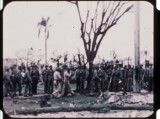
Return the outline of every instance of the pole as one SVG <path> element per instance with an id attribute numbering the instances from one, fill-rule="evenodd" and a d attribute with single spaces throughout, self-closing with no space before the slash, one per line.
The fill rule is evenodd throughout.
<path id="1" fill-rule="evenodd" d="M 134 41 L 135 55 L 135 66 L 138 66 L 140 63 L 140 22 L 139 18 L 140 14 L 139 13 L 140 11 L 139 6 L 139 2 L 136 1 L 135 6 L 135 28 Z"/>
<path id="2" fill-rule="evenodd" d="M 140 30 L 139 32 L 140 28 L 140 22 L 139 17 L 140 13 L 139 15 L 140 10 L 139 7 L 139 3 L 137 0 L 135 3 L 135 24 L 134 39 L 134 53 L 135 57 L 134 55 L 135 59 L 135 67 L 137 67 L 140 63 Z M 134 73 L 136 73 L 134 69 L 133 80 L 133 91 L 136 92 L 137 92 L 139 88 L 135 78 L 136 78 L 136 74 Z"/>
<path id="3" fill-rule="evenodd" d="M 47 38 L 45 36 L 45 63 L 47 66 Z"/>

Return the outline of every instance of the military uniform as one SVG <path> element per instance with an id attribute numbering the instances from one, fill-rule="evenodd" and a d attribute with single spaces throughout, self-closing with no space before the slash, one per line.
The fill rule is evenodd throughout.
<path id="1" fill-rule="evenodd" d="M 136 89 L 135 90 L 136 92 L 140 92 L 140 91 L 142 87 L 142 81 L 143 73 L 144 73 L 141 67 L 140 66 L 136 66 L 135 69 L 135 83 Z"/>
<path id="2" fill-rule="evenodd" d="M 148 89 L 149 91 L 153 91 L 153 69 L 150 65 L 149 72 L 149 85 Z"/>
<path id="3" fill-rule="evenodd" d="M 98 89 L 100 93 L 104 92 L 104 82 L 106 78 L 106 74 L 104 70 L 101 68 L 100 68 L 97 73 L 98 79 L 99 79 L 98 84 Z"/>
<path id="4" fill-rule="evenodd" d="M 13 96 L 16 96 L 17 89 L 18 87 L 19 95 L 23 95 L 21 94 L 22 88 L 22 79 L 21 72 L 16 70 L 15 68 L 12 70 L 11 79 L 13 86 Z"/>
<path id="5" fill-rule="evenodd" d="M 112 85 L 112 90 L 116 92 L 119 90 L 119 74 L 120 76 L 118 69 L 115 69 L 113 76 Z"/>
<path id="6" fill-rule="evenodd" d="M 128 74 L 127 69 L 128 71 L 127 66 L 125 66 L 122 71 L 122 78 L 123 88 L 123 92 L 125 95 L 127 91 L 127 87 L 128 83 L 127 85 L 128 81 Z"/>
<path id="7" fill-rule="evenodd" d="M 83 93 L 84 89 L 84 83 L 86 78 L 86 74 L 85 70 L 81 69 L 83 68 L 78 68 L 76 71 L 76 91 L 80 93 Z"/>
<path id="8" fill-rule="evenodd" d="M 97 69 L 94 69 L 93 72 L 93 77 L 94 87 L 94 91 L 97 92 L 98 92 L 98 83 L 99 79 L 98 78 Z"/>
<path id="9" fill-rule="evenodd" d="M 7 71 L 5 71 L 3 76 L 4 86 L 5 87 L 4 92 L 4 96 L 9 96 L 7 95 L 12 96 L 11 93 L 11 92 L 13 88 L 13 87 L 10 76 L 9 70 Z"/>
<path id="10" fill-rule="evenodd" d="M 24 78 L 24 82 L 25 86 L 24 96 L 32 96 L 32 83 L 31 72 L 29 71 L 28 70 L 25 74 Z"/>
<path id="11" fill-rule="evenodd" d="M 37 69 L 33 69 L 31 72 L 31 76 L 33 84 L 32 82 L 32 94 L 37 94 L 37 86 L 39 79 L 40 75 L 38 70 Z"/>
<path id="12" fill-rule="evenodd" d="M 133 91 L 133 75 L 134 71 L 133 68 L 129 68 L 128 71 L 128 82 L 127 91 L 129 92 Z"/>
<path id="13" fill-rule="evenodd" d="M 118 91 L 123 91 L 123 70 L 124 70 L 122 66 L 121 65 L 118 69 L 118 74 L 119 72 L 118 79 Z"/>
<path id="14" fill-rule="evenodd" d="M 47 93 L 51 93 L 49 94 L 53 93 L 53 76 L 54 72 L 51 67 L 47 72 Z"/>

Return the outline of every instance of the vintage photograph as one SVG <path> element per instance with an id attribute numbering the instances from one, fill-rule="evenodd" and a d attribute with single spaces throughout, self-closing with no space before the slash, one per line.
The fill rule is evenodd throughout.
<path id="1" fill-rule="evenodd" d="M 32 118 L 81 118 L 89 117 L 90 118 L 104 118 L 116 117 L 120 118 L 127 117 L 147 117 L 152 115 L 153 111 L 153 73 L 154 69 L 153 54 L 153 46 L 154 36 L 153 25 L 154 17 L 153 6 L 151 3 L 143 1 L 58 1 L 48 2 L 22 1 L 20 2 L 12 2 L 6 5 L 3 12 L 3 98 L 3 107 L 4 111 L 9 117 Z"/>

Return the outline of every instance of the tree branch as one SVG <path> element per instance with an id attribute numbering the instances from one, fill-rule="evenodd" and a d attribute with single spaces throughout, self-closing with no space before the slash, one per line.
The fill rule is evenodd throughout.
<path id="1" fill-rule="evenodd" d="M 115 19 L 113 22 L 117 22 L 121 17 L 133 7 L 133 5 L 130 6 L 120 15 L 116 18 Z"/>
<path id="2" fill-rule="evenodd" d="M 97 28 L 97 10 L 98 12 L 99 1 L 97 1 L 96 7 L 94 15 L 94 19 L 95 23 L 94 25 L 95 27 L 95 31 Z"/>
<path id="3" fill-rule="evenodd" d="M 87 13 L 86 18 L 83 23 L 82 18 L 80 11 L 79 4 L 79 2 L 77 1 L 68 1 L 70 2 L 76 6 L 79 18 L 81 25 L 81 29 L 80 27 L 81 33 L 81 37 L 83 41 L 84 46 L 87 58 L 87 62 L 88 60 L 89 62 L 95 58 L 101 43 L 103 39 L 106 34 L 107 31 L 117 23 L 119 19 L 133 7 L 133 5 L 131 5 L 125 9 L 122 9 L 126 2 L 118 1 L 109 2 L 106 6 L 106 7 L 103 6 L 103 8 L 100 15 L 102 16 L 98 19 L 99 5 L 100 3 L 99 1 L 97 2 L 95 10 L 93 16 L 94 14 L 93 18 L 90 18 L 92 20 L 87 20 L 89 19 L 90 15 L 90 11 L 88 9 Z M 90 26 L 88 30 L 90 31 L 87 31 L 88 25 L 87 27 L 88 23 Z M 88 36 L 88 43 L 86 40 Z M 102 2 L 102 6 L 103 4 L 104 6 L 104 2 Z M 97 20 L 100 20 L 98 23 Z M 100 21 L 100 25 L 99 23 Z"/>
<path id="4" fill-rule="evenodd" d="M 107 31 L 117 23 L 114 23 L 112 24 L 109 26 L 108 26 L 106 30 L 102 32 L 102 35 L 98 43 L 97 42 L 96 51 L 95 49 L 96 54 L 97 54 L 99 47 L 103 39 L 106 34 Z"/>
<path id="5" fill-rule="evenodd" d="M 89 10 L 88 9 L 87 14 L 85 24 L 84 28 L 84 32 L 86 32 L 86 29 L 88 21 L 89 14 Z"/>

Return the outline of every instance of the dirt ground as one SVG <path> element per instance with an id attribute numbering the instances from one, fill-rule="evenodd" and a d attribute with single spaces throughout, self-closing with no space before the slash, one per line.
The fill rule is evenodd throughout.
<path id="1" fill-rule="evenodd" d="M 127 118 L 132 117 L 147 117 L 151 115 L 152 115 L 153 111 L 145 111 L 129 110 L 124 110 L 126 111 L 120 110 L 111 110 L 110 112 L 106 113 L 98 113 L 89 111 L 73 112 L 66 112 L 50 113 L 45 114 L 47 113 L 45 113 L 34 116 L 35 115 L 11 115 L 11 117 L 27 118 L 41 118 L 39 117 L 44 118 L 42 117 L 47 118 L 52 118 L 50 117 L 55 118 L 86 118 L 84 117 L 92 118 L 90 117 L 95 118 L 100 118 L 107 117 L 105 118 L 114 117 L 125 117 L 123 118 L 129 117 Z"/>
<path id="2" fill-rule="evenodd" d="M 33 96 L 32 98 L 28 98 L 18 97 L 18 99 L 16 99 L 12 100 L 12 99 L 8 97 L 3 99 L 3 105 L 5 112 L 9 115 L 13 117 L 25 117 L 27 118 L 32 117 L 36 118 L 41 117 L 67 117 L 146 117 L 150 116 L 153 112 L 152 110 L 112 110 L 105 112 L 99 110 L 95 111 L 86 111 L 72 112 L 74 111 L 68 112 L 63 112 L 45 113 L 41 113 L 35 116 L 30 114 L 28 115 L 16 114 L 16 110 L 33 109 L 40 108 L 39 101 L 40 103 L 41 98 L 38 96 Z M 58 108 L 64 106 L 70 108 L 68 107 L 83 106 L 88 106 L 98 104 L 109 104 L 113 103 L 114 104 L 126 106 L 127 105 L 136 106 L 136 105 L 140 106 L 147 105 L 153 105 L 153 93 L 148 93 L 145 91 L 142 93 L 129 93 L 125 96 L 122 95 L 122 92 L 116 92 L 118 93 L 113 92 L 109 92 L 109 97 L 107 100 L 96 97 L 98 96 L 77 95 L 71 97 L 51 98 L 49 102 L 51 105 L 51 107 Z M 42 85 L 39 85 L 38 90 L 38 95 L 40 95 L 43 93 L 43 89 Z"/>

